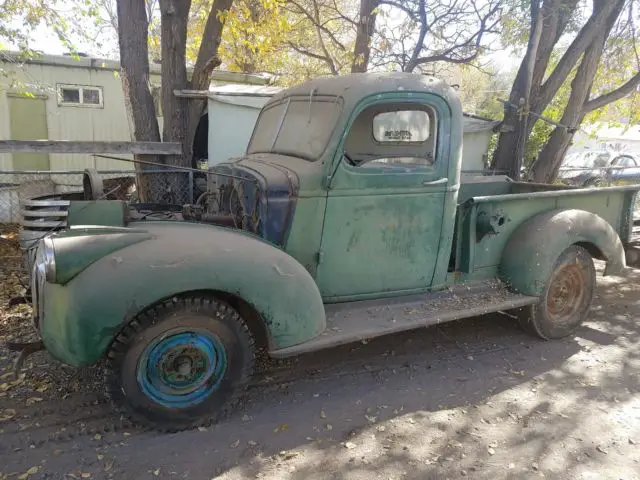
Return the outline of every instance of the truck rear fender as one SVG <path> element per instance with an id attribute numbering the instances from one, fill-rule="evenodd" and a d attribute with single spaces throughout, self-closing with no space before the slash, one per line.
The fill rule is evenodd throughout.
<path id="1" fill-rule="evenodd" d="M 576 209 L 557 209 L 536 215 L 522 224 L 510 238 L 503 252 L 499 273 L 501 279 L 517 291 L 524 294 L 537 296 L 542 294 L 556 260 L 565 249 L 576 244 L 583 246 L 595 257 L 607 261 L 604 276 L 622 272 L 626 266 L 625 255 L 623 245 L 615 229 L 603 218 L 593 213 Z"/>

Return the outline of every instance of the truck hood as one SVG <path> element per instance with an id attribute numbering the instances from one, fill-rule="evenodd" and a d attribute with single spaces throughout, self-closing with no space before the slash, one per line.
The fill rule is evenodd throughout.
<path id="1" fill-rule="evenodd" d="M 282 246 L 286 242 L 299 191 L 299 178 L 293 170 L 285 166 L 286 157 L 272 154 L 252 154 L 222 163 L 212 168 L 211 180 L 214 184 L 209 187 L 219 192 L 219 213 L 232 215 L 236 220 L 237 227 L 254 233 L 274 244 Z"/>

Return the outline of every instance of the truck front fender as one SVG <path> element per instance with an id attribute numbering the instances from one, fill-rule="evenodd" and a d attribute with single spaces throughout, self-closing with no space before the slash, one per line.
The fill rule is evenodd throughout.
<path id="1" fill-rule="evenodd" d="M 283 251 L 249 234 L 215 226 L 184 223 L 151 222 L 131 230 L 137 241 L 127 244 L 122 237 L 114 237 L 123 248 L 107 249 L 103 241 L 95 242 L 106 255 L 85 265 L 71 278 L 65 274 L 66 284 L 45 283 L 44 310 L 40 321 L 42 336 L 48 350 L 61 361 L 74 365 L 92 364 L 104 355 L 108 346 L 126 323 L 150 306 L 168 298 L 189 292 L 218 292 L 240 298 L 251 306 L 258 313 L 268 337 L 270 349 L 280 349 L 309 340 L 324 331 L 326 324 L 323 302 L 314 280 L 302 265 Z M 65 256 L 72 253 L 70 243 L 65 241 Z M 141 239 L 142 228 L 148 235 L 149 239 Z"/>
<path id="2" fill-rule="evenodd" d="M 586 247 L 589 251 L 607 262 L 604 275 L 621 273 L 626 266 L 623 244 L 614 228 L 600 216 L 586 211 L 575 209 L 558 209 L 536 215 L 522 224 L 510 238 L 503 252 L 499 274 L 501 279 L 517 291 L 526 295 L 538 296 L 542 294 L 555 262 L 558 257 L 564 250 L 572 245 L 579 244 Z"/>

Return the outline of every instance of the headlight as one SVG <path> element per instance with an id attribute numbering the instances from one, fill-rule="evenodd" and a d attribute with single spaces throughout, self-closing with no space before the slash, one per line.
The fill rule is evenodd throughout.
<path id="1" fill-rule="evenodd" d="M 45 276 L 47 282 L 51 283 L 55 283 L 56 279 L 56 269 L 54 248 L 53 244 L 53 240 L 49 237 L 45 237 L 43 240 L 42 249 L 42 260 L 44 268 Z"/>

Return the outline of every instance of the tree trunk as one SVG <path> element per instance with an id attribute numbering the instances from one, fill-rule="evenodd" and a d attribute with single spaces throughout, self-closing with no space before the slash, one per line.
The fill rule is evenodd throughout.
<path id="1" fill-rule="evenodd" d="M 520 105 L 522 100 L 528 98 L 529 102 L 537 96 L 547 69 L 554 47 L 564 31 L 571 13 L 577 4 L 577 0 L 544 0 L 541 5 L 539 0 L 531 0 L 531 16 L 532 22 L 527 50 L 519 69 L 509 97 L 509 102 L 513 105 Z M 519 144 L 528 138 L 535 124 L 534 120 L 522 122 L 517 110 L 512 106 L 505 106 L 504 112 L 503 131 L 500 136 L 493 160 L 493 169 L 507 171 L 511 175 L 516 175 L 515 170 L 522 160 L 515 157 Z M 542 16 L 543 20 L 542 28 L 538 42 L 535 32 L 538 27 L 537 22 Z M 535 58 L 533 72 L 529 72 L 529 61 Z"/>
<path id="2" fill-rule="evenodd" d="M 187 88 L 194 90 L 208 90 L 212 72 L 219 66 L 221 62 L 218 56 L 218 50 L 220 45 L 226 17 L 224 13 L 230 11 L 234 0 L 215 0 L 209 14 L 191 79 Z M 193 153 L 193 143 L 197 127 L 207 105 L 206 101 L 194 99 L 188 105 L 183 145 L 185 154 L 191 160 Z"/>
<path id="3" fill-rule="evenodd" d="M 231 7 L 233 0 L 218 0 L 214 2 L 208 17 L 195 66 L 190 81 L 187 76 L 186 56 L 187 29 L 191 0 L 160 0 L 162 43 L 162 99 L 164 118 L 163 141 L 177 142 L 183 144 L 183 156 L 175 158 L 167 158 L 167 163 L 183 166 L 192 167 L 193 145 L 196 129 L 206 106 L 206 101 L 202 100 L 178 98 L 174 94 L 174 90 L 184 89 L 201 90 L 208 90 L 212 71 L 220 64 L 217 54 L 224 25 L 224 17 L 219 16 Z M 192 185 L 187 182 L 187 174 L 175 174 L 180 180 L 174 180 L 170 186 L 173 197 L 177 203 L 190 202 Z"/>
<path id="4" fill-rule="evenodd" d="M 606 41 L 615 23 L 623 8 L 622 1 L 610 15 L 604 27 L 585 52 L 571 85 L 571 94 L 562 116 L 560 123 L 569 128 L 561 127 L 556 127 L 532 167 L 532 180 L 539 183 L 551 183 L 556 177 L 561 164 L 575 134 L 586 114 L 585 105 L 588 101 Z M 594 11 L 603 7 L 605 0 L 594 0 Z"/>
<path id="5" fill-rule="evenodd" d="M 186 55 L 187 29 L 191 0 L 160 0 L 161 28 L 162 105 L 163 111 L 163 141 L 183 144 L 183 154 L 179 156 L 165 156 L 165 164 L 190 167 L 191 163 L 189 153 L 184 150 L 187 118 L 188 100 L 175 96 L 174 90 L 186 89 L 188 80 L 186 65 Z M 191 197 L 189 190 L 188 174 L 184 172 L 178 172 L 167 176 L 167 181 L 164 186 L 169 202 L 178 204 L 187 203 Z"/>
<path id="6" fill-rule="evenodd" d="M 531 99 L 528 105 L 522 105 L 523 110 L 540 115 L 552 100 L 582 55 L 605 27 L 606 22 L 613 10 L 624 4 L 624 0 L 613 0 L 605 3 L 602 7 L 594 8 L 591 16 L 569 46 L 555 68 L 544 82 L 553 49 L 564 32 L 572 12 L 576 8 L 577 0 L 544 0 L 541 6 L 544 22 L 540 42 L 534 52 L 535 45 L 532 41 L 536 22 L 532 21 L 532 26 L 529 45 L 513 86 L 509 100 L 512 106 L 505 106 L 505 115 L 503 123 L 503 133 L 501 133 L 493 160 L 493 169 L 511 171 L 512 173 L 519 161 L 514 154 L 518 149 L 519 139 L 528 139 L 538 119 L 529 117 L 529 121 L 523 123 L 514 105 L 519 106 L 527 97 Z M 527 64 L 530 55 L 535 55 L 536 60 L 532 78 L 530 91 L 526 92 Z M 539 0 L 532 0 L 532 19 L 534 19 L 533 12 Z"/>
<path id="7" fill-rule="evenodd" d="M 354 56 L 351 71 L 353 73 L 367 72 L 370 57 L 371 47 L 371 39 L 374 33 L 377 14 L 373 11 L 378 7 L 378 0 L 360 0 L 360 8 L 358 26 L 357 24 L 356 38 L 353 52 Z"/>
<path id="8" fill-rule="evenodd" d="M 153 98 L 149 86 L 149 67 L 147 38 L 148 32 L 148 22 L 145 3 L 135 0 L 117 0 L 118 32 L 121 68 L 121 74 L 126 108 L 133 127 L 133 139 L 137 141 L 161 141 Z M 144 165 L 136 163 L 139 195 L 142 201 L 153 201 L 153 179 L 147 174 L 139 173 L 146 169 Z M 157 161 L 156 157 L 145 155 L 136 155 L 135 159 Z"/>

